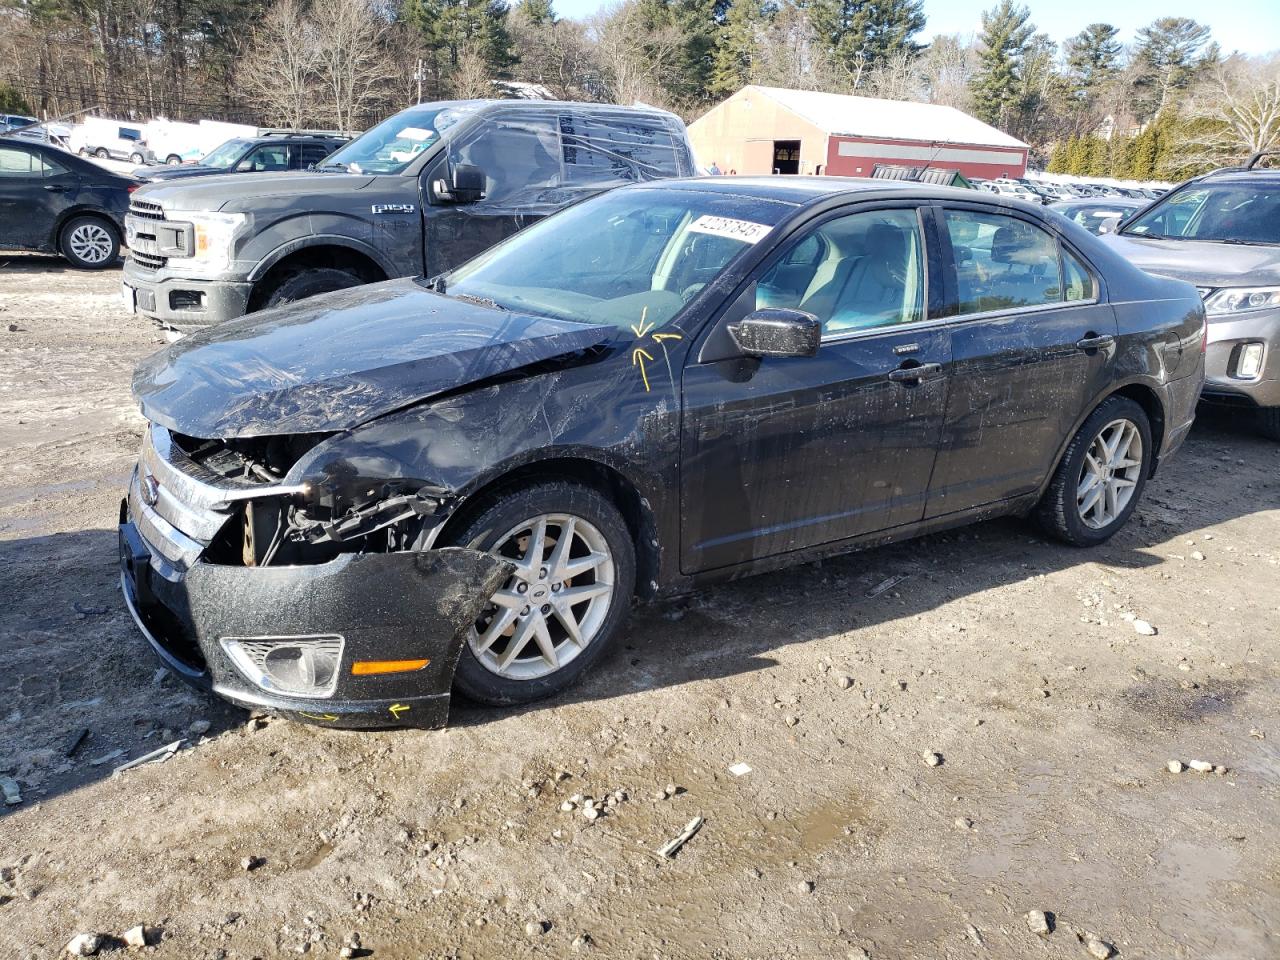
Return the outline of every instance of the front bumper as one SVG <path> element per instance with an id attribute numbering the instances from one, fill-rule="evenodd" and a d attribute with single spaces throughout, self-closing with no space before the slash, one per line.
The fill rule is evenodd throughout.
<path id="1" fill-rule="evenodd" d="M 1280 406 L 1280 310 L 1266 310 L 1236 318 L 1210 319 L 1206 360 L 1206 379 L 1203 394 L 1206 401 L 1253 405 L 1267 407 Z M 1256 379 L 1242 379 L 1234 375 L 1242 346 L 1248 343 L 1263 343 L 1265 352 L 1262 370 Z"/>
<path id="2" fill-rule="evenodd" d="M 217 565 L 198 560 L 182 572 L 163 562 L 153 563 L 153 553 L 122 503 L 118 542 L 122 589 L 130 614 L 162 662 L 182 679 L 244 707 L 264 709 L 306 722 L 347 728 L 442 727 L 447 721 L 453 675 L 466 633 L 487 600 L 511 572 L 508 563 L 478 551 L 453 548 L 416 553 L 346 554 L 328 563 L 301 566 L 247 567 Z M 280 639 L 334 634 L 344 640 L 334 693 L 322 698 L 301 697 L 263 688 L 241 672 L 221 646 L 223 637 Z M 351 671 L 354 661 L 415 659 L 430 661 L 415 672 L 357 676 Z"/>
<path id="3" fill-rule="evenodd" d="M 168 276 L 168 269 L 157 271 L 143 270 L 131 259 L 125 263 L 123 285 L 127 303 L 129 290 L 133 290 L 132 301 L 137 312 L 181 330 L 191 330 L 245 315 L 253 284 L 248 282 L 196 279 Z"/>

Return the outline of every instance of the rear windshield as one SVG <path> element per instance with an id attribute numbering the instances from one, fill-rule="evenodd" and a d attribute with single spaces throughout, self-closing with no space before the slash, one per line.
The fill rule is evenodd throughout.
<path id="1" fill-rule="evenodd" d="M 446 295 L 478 300 L 506 309 L 637 331 L 639 337 L 663 326 L 739 255 L 761 240 L 791 208 L 785 204 L 689 191 L 623 188 L 577 204 L 530 227 L 442 278 Z"/>
<path id="2" fill-rule="evenodd" d="M 1121 231 L 1124 235 L 1230 243 L 1280 245 L 1280 188 L 1259 179 L 1257 183 L 1192 183 L 1172 192 Z"/>

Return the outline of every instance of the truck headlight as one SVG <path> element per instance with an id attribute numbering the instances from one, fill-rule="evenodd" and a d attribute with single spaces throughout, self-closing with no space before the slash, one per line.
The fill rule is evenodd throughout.
<path id="1" fill-rule="evenodd" d="M 305 698 L 321 698 L 331 696 L 335 688 L 344 645 L 343 637 L 336 635 L 290 637 L 223 637 L 220 642 L 227 655 L 246 678 L 264 690 Z"/>
<path id="2" fill-rule="evenodd" d="M 225 269 L 230 265 L 235 238 L 249 225 L 250 215 L 242 213 L 220 213 L 200 211 L 171 211 L 166 214 L 168 219 L 190 222 L 193 229 L 191 261 L 215 269 Z"/>
<path id="3" fill-rule="evenodd" d="M 1205 298 L 1206 313 L 1210 316 L 1225 316 L 1274 307 L 1280 307 L 1280 287 L 1237 288 L 1229 287 L 1218 289 Z"/>

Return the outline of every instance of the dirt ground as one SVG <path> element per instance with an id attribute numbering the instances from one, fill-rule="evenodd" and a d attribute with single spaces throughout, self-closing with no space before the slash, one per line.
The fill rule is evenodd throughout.
<path id="1" fill-rule="evenodd" d="M 1123 958 L 1269 960 L 1280 957 L 1280 448 L 1228 420 L 1201 420 L 1181 455 L 1155 479 L 1132 524 L 1108 546 L 1083 552 L 1045 542 L 1021 521 L 1002 521 L 725 586 L 639 609 L 614 653 L 567 697 L 513 712 L 455 708 L 451 728 L 441 732 L 345 733 L 250 717 L 169 679 L 132 626 L 117 590 L 115 521 L 142 427 L 127 389 L 133 364 L 162 343 L 148 322 L 118 307 L 119 270 L 81 274 L 48 257 L 4 257 L 0 272 L 0 774 L 17 781 L 23 798 L 0 817 L 0 959 L 56 957 L 74 934 L 149 926 L 154 957 L 247 958 L 299 953 L 335 958 L 353 932 L 370 957 L 921 958 L 1088 958 L 1092 934 Z M 116 765 L 181 736 L 189 743 L 170 761 L 110 775 Z M 603 798 L 621 789 L 627 797 L 593 821 L 560 805 L 574 793 Z M 698 815 L 706 824 L 671 861 L 653 852 Z M 1173 759 L 1226 765 L 1227 773 L 1167 772 Z M 1053 932 L 1033 934 L 1024 915 L 1046 910 Z M 1142 636 L 1135 616 L 1159 630 Z"/>

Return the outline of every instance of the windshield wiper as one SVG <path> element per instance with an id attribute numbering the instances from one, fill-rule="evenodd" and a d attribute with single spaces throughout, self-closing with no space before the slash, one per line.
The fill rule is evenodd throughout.
<path id="1" fill-rule="evenodd" d="M 509 311 L 509 309 L 492 299 L 464 293 L 451 295 L 456 299 L 483 306 L 503 311 Z"/>

